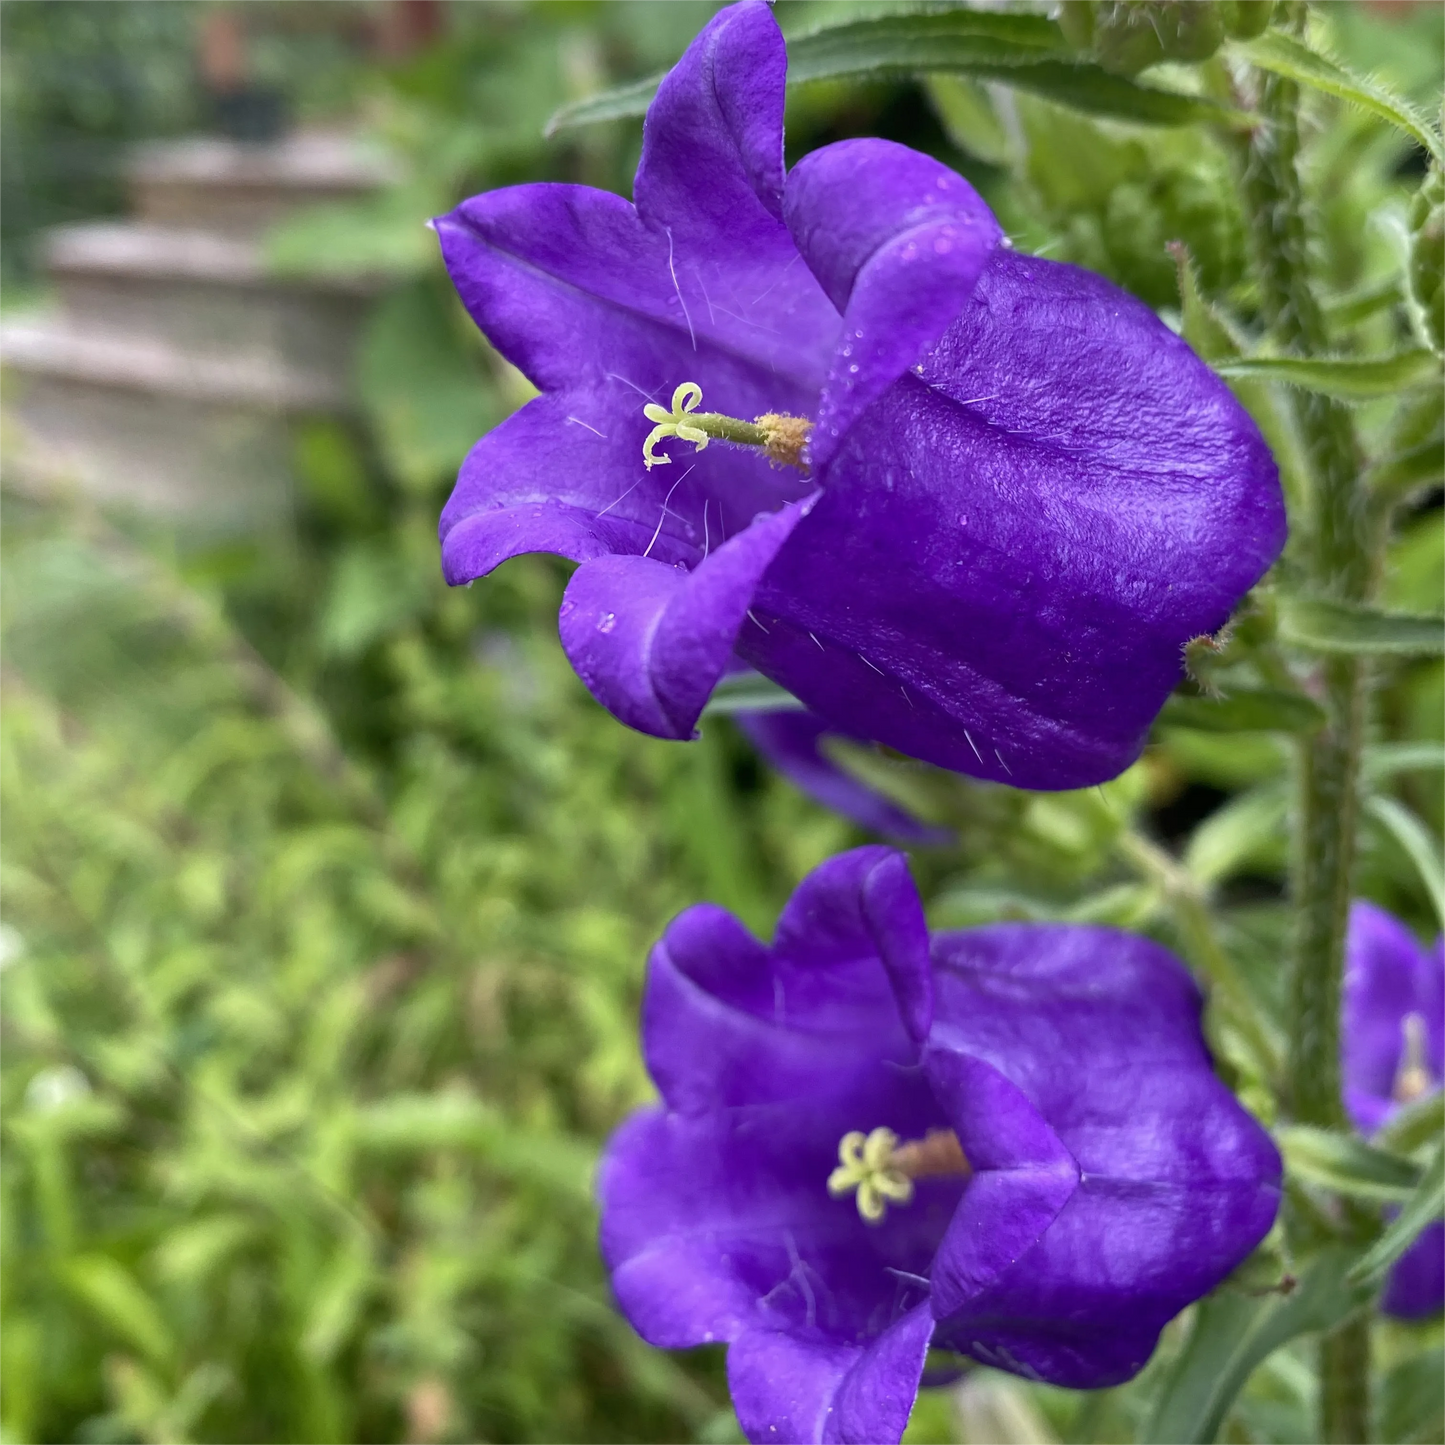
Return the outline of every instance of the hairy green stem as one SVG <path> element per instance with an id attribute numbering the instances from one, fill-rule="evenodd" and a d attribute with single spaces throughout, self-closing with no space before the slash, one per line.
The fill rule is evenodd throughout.
<path id="1" fill-rule="evenodd" d="M 762 427 L 721 413 L 710 413 L 694 412 L 686 414 L 686 422 L 705 432 L 709 437 L 755 447 L 765 447 L 768 442 L 768 435 Z"/>
<path id="2" fill-rule="evenodd" d="M 1318 696 L 1328 718 L 1325 727 L 1301 743 L 1294 890 L 1296 937 L 1290 984 L 1290 1030 L 1285 1092 L 1288 1109 L 1298 1121 L 1327 1128 L 1344 1126 L 1339 1071 L 1339 1015 L 1345 939 L 1359 808 L 1359 780 L 1367 680 L 1361 660 L 1344 656 L 1323 661 L 1318 670 Z M 1298 86 L 1275 75 L 1257 75 L 1259 124 L 1249 136 L 1243 154 L 1242 186 L 1258 262 L 1263 312 L 1276 341 L 1290 354 L 1322 354 L 1329 348 L 1324 316 L 1309 283 L 1307 216 L 1299 172 Z M 1361 477 L 1362 460 L 1350 415 L 1334 401 L 1311 394 L 1298 394 L 1294 405 L 1314 484 L 1311 513 L 1295 554 L 1315 594 L 1356 602 L 1367 598 L 1373 571 L 1371 518 Z M 1370 1385 L 1368 1321 L 1363 1317 L 1341 1327 L 1320 1342 L 1320 1440 L 1367 1441 Z M 1295 25 L 1302 24 L 1303 6 L 1291 6 Z"/>

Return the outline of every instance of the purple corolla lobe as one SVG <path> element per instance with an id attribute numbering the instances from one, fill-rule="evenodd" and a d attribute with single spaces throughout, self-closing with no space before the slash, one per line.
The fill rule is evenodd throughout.
<path id="1" fill-rule="evenodd" d="M 1180 676 L 1183 643 L 1218 627 L 1281 549 L 1285 525 L 1275 466 L 1256 428 L 1225 387 L 1149 309 L 1093 274 L 1008 252 L 994 217 L 967 182 L 933 159 L 882 139 L 846 140 L 808 154 L 785 176 L 781 151 L 787 51 L 767 5 L 749 0 L 718 13 L 663 82 L 648 113 L 633 201 L 578 185 L 528 184 L 474 196 L 434 223 L 458 294 L 489 339 L 544 393 L 476 443 L 441 517 L 443 571 L 451 583 L 469 582 L 520 551 L 552 551 L 580 563 L 563 604 L 563 647 L 596 698 L 628 724 L 661 737 L 688 738 L 715 682 L 741 659 L 787 688 L 828 724 L 943 766 L 1029 788 L 1075 788 L 1116 776 L 1139 752 L 1151 721 Z M 807 475 L 739 445 L 665 443 L 668 465 L 644 467 L 645 404 L 665 404 L 684 381 L 702 387 L 702 410 L 745 420 L 774 413 L 812 421 Z"/>
<path id="2" fill-rule="evenodd" d="M 1141 1368 L 1168 1318 L 1216 1285 L 1268 1232 L 1279 1202 L 1280 1160 L 1269 1139 L 1214 1075 L 1200 1030 L 1200 996 L 1180 963 L 1158 945 L 1108 929 L 1019 923 L 930 936 L 903 856 L 874 845 L 831 858 L 799 885 L 768 947 L 711 904 L 688 909 L 669 928 L 651 956 L 642 1014 L 645 1059 L 662 1098 L 624 1123 L 607 1146 L 599 1178 L 602 1248 L 619 1305 L 644 1338 L 664 1348 L 727 1342 L 731 1394 L 743 1429 L 753 1441 L 897 1441 L 905 1428 L 930 1345 L 958 1351 L 1027 1377 L 1077 1387 L 1115 1385 Z M 874 1223 L 832 1185 L 845 1139 L 887 1130 L 899 1141 L 895 1162 L 921 1143 L 948 1140 L 941 1168 L 912 1168 L 912 1188 Z"/>
<path id="3" fill-rule="evenodd" d="M 1405 925 L 1382 908 L 1358 900 L 1351 907 L 1347 936 L 1341 1024 L 1341 1069 L 1345 1107 L 1352 1121 L 1364 1134 L 1373 1134 L 1408 1101 L 1440 1086 L 1445 1075 L 1445 940 L 1438 937 L 1432 949 L 1424 949 Z M 1445 1305 L 1445 1220 L 1428 1225 L 1391 1272 L 1380 1304 L 1384 1312 L 1403 1318 L 1421 1318 L 1438 1313 Z"/>

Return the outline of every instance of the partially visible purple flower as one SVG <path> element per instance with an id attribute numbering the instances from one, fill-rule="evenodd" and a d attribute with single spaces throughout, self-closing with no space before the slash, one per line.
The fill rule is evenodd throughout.
<path id="1" fill-rule="evenodd" d="M 1165 1322 L 1225 1277 L 1267 1233 L 1279 1205 L 1280 1159 L 1269 1139 L 1214 1075 L 1200 1029 L 1200 995 L 1183 967 L 1160 945 L 1108 929 L 1019 923 L 930 936 L 903 856 L 871 846 L 830 859 L 799 885 L 767 948 L 722 909 L 700 904 L 671 925 L 651 956 L 643 1010 L 644 1054 L 663 1101 L 626 1121 L 607 1146 L 600 1177 L 602 1247 L 620 1306 L 646 1340 L 667 1348 L 726 1341 L 732 1401 L 752 1441 L 898 1441 L 909 1416 L 930 1344 L 1031 1378 L 1083 1389 L 1120 1383 L 1143 1367 Z"/>
<path id="2" fill-rule="evenodd" d="M 926 825 L 862 781 L 847 772 L 823 752 L 822 742 L 829 736 L 849 738 L 848 734 L 803 709 L 738 712 L 733 719 L 766 761 L 812 799 L 866 829 L 892 839 L 919 844 L 946 844 L 952 840 L 951 831 Z M 851 741 L 867 741 L 852 736 Z"/>
<path id="3" fill-rule="evenodd" d="M 768 6 L 751 0 L 718 13 L 663 82 L 647 116 L 633 202 L 586 187 L 535 183 L 477 195 L 434 223 L 456 290 L 487 337 L 544 393 L 481 440 L 466 460 L 441 520 L 443 570 L 450 583 L 470 582 L 521 551 L 553 551 L 580 563 L 561 606 L 561 642 L 586 686 L 622 721 L 659 737 L 688 738 L 715 683 L 739 657 L 795 694 L 830 725 L 948 768 L 1032 788 L 1075 788 L 1114 777 L 1138 755 L 1152 719 L 1180 677 L 1184 642 L 1217 628 L 1279 552 L 1286 529 L 1276 469 L 1257 429 L 1226 388 L 1148 308 L 1094 274 L 1009 252 L 994 218 L 967 182 L 931 158 L 882 139 L 846 140 L 811 153 L 785 177 L 781 144 L 787 53 Z M 703 407 L 740 419 L 776 413 L 813 422 L 805 475 L 723 441 L 694 452 L 683 412 L 650 470 L 642 446 L 671 398 L 696 421 L 700 385 Z"/>
<path id="4" fill-rule="evenodd" d="M 1445 940 L 1438 937 L 1432 949 L 1424 949 L 1402 922 L 1373 904 L 1359 900 L 1352 905 L 1347 936 L 1341 1031 L 1341 1061 L 1344 1101 L 1351 1120 L 1367 1136 L 1380 1128 L 1403 1104 L 1441 1085 L 1445 1069 Z M 1445 1307 L 1445 1220 L 1429 1225 L 1393 1269 L 1380 1304 L 1384 1312 L 1407 1319 L 1435 1314 Z"/>

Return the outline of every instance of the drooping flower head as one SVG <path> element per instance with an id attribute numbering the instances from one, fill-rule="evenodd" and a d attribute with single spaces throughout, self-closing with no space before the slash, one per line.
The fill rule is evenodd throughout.
<path id="1" fill-rule="evenodd" d="M 974 189 L 936 160 L 882 139 L 847 140 L 810 153 L 785 177 L 781 149 L 787 53 L 768 6 L 749 0 L 715 16 L 662 84 L 647 116 L 633 202 L 586 187 L 535 183 L 477 195 L 434 224 L 461 299 L 495 346 L 544 393 L 475 446 L 441 518 L 443 572 L 451 583 L 470 582 L 519 552 L 551 551 L 580 563 L 561 606 L 561 642 L 584 683 L 622 721 L 659 737 L 688 738 L 716 681 L 739 658 L 789 689 L 828 724 L 946 767 L 1031 788 L 1073 788 L 1116 776 L 1138 753 L 1150 722 L 1180 677 L 1182 644 L 1219 626 L 1280 550 L 1285 526 L 1276 470 L 1259 433 L 1226 388 L 1148 308 L 1088 271 L 1013 254 Z"/>
<path id="2" fill-rule="evenodd" d="M 1267 1233 L 1279 1204 L 1280 1160 L 1268 1137 L 1215 1076 L 1200 1031 L 1200 996 L 1182 965 L 1157 944 L 1105 928 L 1016 923 L 930 936 L 904 858 L 880 846 L 834 857 L 803 882 L 784 911 L 771 948 L 756 941 L 729 913 L 707 904 L 688 909 L 669 928 L 650 959 L 643 1011 L 644 1054 L 662 1102 L 625 1122 L 607 1147 L 600 1177 L 603 1252 L 620 1306 L 644 1338 L 664 1348 L 727 1341 L 729 1382 L 741 1426 L 753 1441 L 896 1441 L 904 1430 L 930 1344 L 1036 1379 L 1079 1388 L 1127 1381 L 1147 1361 L 1163 1323 L 1216 1285 Z"/>
<path id="3" fill-rule="evenodd" d="M 1384 1125 L 1397 1110 L 1415 1098 L 1440 1087 L 1445 1073 L 1445 940 L 1438 939 L 1431 950 L 1422 948 L 1406 925 L 1375 905 L 1359 900 L 1351 908 L 1347 938 L 1341 1026 L 1341 1069 L 1346 1109 L 1353 1123 L 1368 1136 Z M 1380 1304 L 1386 1312 L 1406 1319 L 1438 1313 L 1445 1305 L 1445 1220 L 1429 1225 L 1393 1269 Z"/>

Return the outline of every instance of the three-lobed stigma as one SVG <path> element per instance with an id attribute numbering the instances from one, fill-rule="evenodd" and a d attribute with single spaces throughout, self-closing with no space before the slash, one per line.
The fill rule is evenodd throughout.
<path id="1" fill-rule="evenodd" d="M 852 1130 L 841 1138 L 838 1151 L 839 1163 L 827 1180 L 828 1192 L 838 1199 L 856 1191 L 856 1203 L 860 1215 L 867 1223 L 876 1224 L 883 1221 L 889 1204 L 906 1205 L 913 1199 L 915 1179 L 927 1177 L 968 1177 L 972 1171 L 953 1130 L 931 1129 L 922 1140 L 900 1142 L 896 1132 L 881 1126 L 866 1134 Z"/>
<path id="2" fill-rule="evenodd" d="M 671 457 L 657 452 L 658 444 L 673 437 L 692 443 L 700 452 L 713 438 L 762 449 L 774 464 L 791 466 L 806 473 L 805 448 L 813 424 L 809 419 L 781 413 L 766 413 L 749 422 L 720 413 L 697 411 L 703 394 L 697 382 L 680 382 L 672 394 L 670 410 L 650 402 L 643 407 L 644 416 L 654 424 L 643 443 L 643 460 L 647 469 L 671 463 Z"/>

